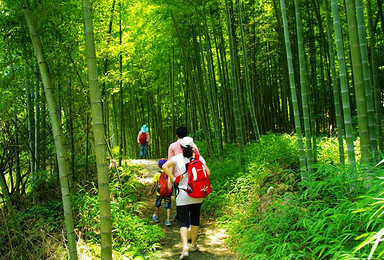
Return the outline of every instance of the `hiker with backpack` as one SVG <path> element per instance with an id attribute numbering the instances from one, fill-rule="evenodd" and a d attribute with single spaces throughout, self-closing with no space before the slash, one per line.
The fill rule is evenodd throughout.
<path id="1" fill-rule="evenodd" d="M 169 160 L 174 156 L 178 154 L 181 154 L 183 151 L 180 144 L 181 140 L 188 135 L 188 131 L 186 127 L 182 126 L 181 126 L 176 129 L 176 136 L 178 139 L 169 146 L 168 151 L 168 160 Z M 195 154 L 199 153 L 199 151 L 196 145 L 195 146 L 194 144 L 193 151 Z M 179 219 L 178 213 L 175 214 L 174 218 L 177 222 Z M 175 177 L 177 177 L 177 170 L 175 167 L 174 172 Z"/>
<path id="2" fill-rule="evenodd" d="M 148 148 L 149 145 L 151 145 L 148 127 L 144 124 L 138 134 L 137 139 L 138 144 L 140 147 L 140 159 L 146 159 Z"/>
<path id="3" fill-rule="evenodd" d="M 153 221 L 157 223 L 159 222 L 159 210 L 162 202 L 164 199 L 164 203 L 167 213 L 167 218 L 165 222 L 165 226 L 171 226 L 170 216 L 171 212 L 171 198 L 173 191 L 172 184 L 168 176 L 161 169 L 154 174 L 153 180 L 153 184 L 149 193 L 147 194 L 149 198 L 154 192 L 156 190 L 155 212 L 152 217 Z M 163 165 L 168 160 L 164 159 L 159 159 L 158 166 L 162 169 Z"/>
<path id="4" fill-rule="evenodd" d="M 203 200 L 203 198 L 209 194 L 211 190 L 209 182 L 210 171 L 203 157 L 193 151 L 194 143 L 192 138 L 187 136 L 183 138 L 180 142 L 181 147 L 183 152 L 174 156 L 163 165 L 163 169 L 170 178 L 172 182 L 176 184 L 178 188 L 176 199 L 176 204 L 179 217 L 179 223 L 181 240 L 183 245 L 183 249 L 179 259 L 182 259 L 188 257 L 190 251 L 197 251 L 199 248 L 197 244 L 197 239 L 200 221 L 200 211 Z M 188 227 L 191 226 L 191 246 L 188 245 Z M 174 172 L 175 167 L 177 171 L 177 177 L 175 177 Z"/>
<path id="5" fill-rule="evenodd" d="M 188 131 L 186 127 L 182 126 L 181 126 L 176 129 L 176 136 L 178 139 L 169 146 L 168 151 L 168 160 L 174 156 L 183 152 L 181 147 L 180 144 L 181 140 L 185 137 L 188 136 Z M 193 152 L 195 153 L 199 153 L 199 151 L 196 145 L 193 148 Z M 175 174 L 177 173 L 175 169 Z"/>

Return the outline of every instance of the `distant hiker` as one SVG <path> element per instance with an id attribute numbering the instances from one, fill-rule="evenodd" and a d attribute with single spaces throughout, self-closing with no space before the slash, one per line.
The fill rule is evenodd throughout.
<path id="1" fill-rule="evenodd" d="M 192 137 L 185 137 L 180 141 L 180 145 L 183 152 L 174 156 L 163 165 L 163 169 L 170 178 L 172 182 L 176 182 L 176 177 L 174 174 L 174 167 L 177 171 L 177 176 L 182 175 L 179 184 L 179 192 L 176 197 L 177 210 L 179 214 L 179 223 L 181 240 L 183 245 L 183 250 L 180 259 L 188 257 L 190 251 L 197 251 L 199 248 L 197 244 L 197 238 L 200 221 L 200 211 L 203 200 L 202 198 L 193 198 L 188 195 L 187 191 L 188 177 L 181 174 L 186 173 L 186 164 L 195 158 L 195 154 L 193 150 L 195 146 Z M 210 175 L 210 171 L 203 157 L 199 155 L 199 160 L 203 163 L 207 174 Z M 188 246 L 188 227 L 191 226 L 191 246 Z"/>
<path id="2" fill-rule="evenodd" d="M 181 140 L 188 135 L 188 131 L 186 127 L 182 126 L 181 126 L 176 129 L 176 135 L 178 139 L 178 140 L 171 144 L 168 149 L 168 160 L 170 160 L 175 155 L 183 153 L 183 151 L 180 144 Z M 199 152 L 198 147 L 197 149 L 196 144 L 193 148 L 193 152 L 196 154 L 200 153 Z M 174 174 L 176 178 L 178 176 L 176 167 L 174 170 Z M 178 221 L 179 220 L 178 213 L 174 216 L 174 219 Z"/>
<path id="3" fill-rule="evenodd" d="M 149 131 L 148 127 L 144 124 L 138 134 L 137 139 L 138 144 L 140 147 L 140 159 L 146 159 L 147 156 L 148 146 L 151 145 Z"/>
<path id="4" fill-rule="evenodd" d="M 157 223 L 159 222 L 159 210 L 163 199 L 164 203 L 167 213 L 167 219 L 165 222 L 165 226 L 171 226 L 170 216 L 171 210 L 172 185 L 168 176 L 162 171 L 162 170 L 156 172 L 152 180 L 153 184 L 149 193 L 148 194 L 148 198 L 152 195 L 156 188 L 156 192 L 155 213 L 152 217 L 153 221 Z M 163 164 L 168 160 L 165 159 L 159 159 L 158 166 L 162 169 Z"/>

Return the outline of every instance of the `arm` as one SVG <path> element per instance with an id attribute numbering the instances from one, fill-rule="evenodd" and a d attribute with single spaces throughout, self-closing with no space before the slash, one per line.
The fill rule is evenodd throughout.
<path id="1" fill-rule="evenodd" d="M 147 133 L 147 139 L 148 145 L 151 145 L 150 136 L 148 131 Z"/>
<path id="2" fill-rule="evenodd" d="M 173 173 L 175 166 L 175 162 L 171 160 L 168 160 L 162 167 L 164 171 L 169 177 L 172 183 L 173 182 L 175 181 L 175 177 L 174 177 Z"/>
<path id="3" fill-rule="evenodd" d="M 148 198 L 149 197 L 153 194 L 156 184 L 156 182 L 153 182 L 153 184 L 148 194 Z"/>
<path id="4" fill-rule="evenodd" d="M 140 144 L 139 139 L 141 131 L 140 130 L 137 136 L 137 143 Z"/>
<path id="5" fill-rule="evenodd" d="M 211 172 L 207 165 L 205 164 L 204 166 L 206 171 L 208 175 L 209 177 L 211 173 Z"/>

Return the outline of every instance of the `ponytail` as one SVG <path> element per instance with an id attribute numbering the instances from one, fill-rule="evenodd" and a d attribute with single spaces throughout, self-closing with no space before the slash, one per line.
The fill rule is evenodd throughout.
<path id="1" fill-rule="evenodd" d="M 183 152 L 183 156 L 187 158 L 191 158 L 193 155 L 193 148 L 191 147 L 188 148 L 182 147 Z"/>

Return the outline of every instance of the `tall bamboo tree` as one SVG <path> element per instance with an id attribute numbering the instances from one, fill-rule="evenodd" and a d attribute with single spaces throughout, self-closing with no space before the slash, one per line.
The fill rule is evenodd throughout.
<path id="1" fill-rule="evenodd" d="M 91 106 L 91 110 L 93 122 L 93 129 L 95 141 L 95 148 L 97 167 L 99 193 L 100 213 L 101 250 L 101 259 L 112 259 L 112 229 L 111 218 L 110 199 L 109 180 L 107 159 L 107 147 L 104 128 L 101 96 L 101 92 L 99 86 L 97 64 L 93 30 L 92 11 L 92 7 L 89 0 L 83 0 L 83 9 L 84 31 L 86 50 L 88 73 L 89 89 Z"/>
<path id="2" fill-rule="evenodd" d="M 26 0 L 20 0 L 31 38 L 44 87 L 45 94 L 47 101 L 54 139 L 59 169 L 60 180 L 63 204 L 64 214 L 67 233 L 69 255 L 72 260 L 77 259 L 76 241 L 76 237 L 74 232 L 74 228 L 72 211 L 68 181 L 68 174 L 69 168 L 67 164 L 67 152 L 64 143 L 64 139 L 61 122 L 55 95 L 53 91 L 53 83 L 49 72 L 48 65 L 45 60 L 42 43 L 29 5 Z"/>
<path id="3" fill-rule="evenodd" d="M 345 131 L 346 139 L 348 160 L 348 164 L 353 165 L 355 162 L 354 143 L 353 134 L 352 121 L 350 101 L 348 85 L 344 51 L 340 21 L 338 9 L 337 0 L 331 0 L 332 13 L 333 17 L 333 23 L 334 27 L 336 44 L 338 61 L 339 69 L 340 82 L 342 103 L 343 110 Z"/>
<path id="4" fill-rule="evenodd" d="M 239 91 L 237 74 L 237 57 L 235 56 L 232 23 L 231 15 L 229 9 L 229 1 L 226 0 L 226 4 L 227 22 L 229 38 L 230 51 L 231 63 L 231 76 L 233 104 L 233 111 L 235 120 L 236 132 L 238 139 L 239 146 L 240 150 L 240 158 L 241 164 L 245 164 L 244 151 L 244 138 L 242 128 L 241 118 L 241 114 L 239 100 Z"/>
<path id="5" fill-rule="evenodd" d="M 335 113 L 336 122 L 338 139 L 339 147 L 339 152 L 340 164 L 344 165 L 345 163 L 344 146 L 343 142 L 344 138 L 343 139 L 344 131 L 342 121 L 343 120 L 341 112 L 342 112 L 342 108 L 340 102 L 340 85 L 337 79 L 336 73 L 335 62 L 335 57 L 333 40 L 332 33 L 332 24 L 329 7 L 328 3 L 325 3 L 325 7 L 327 27 L 328 48 L 329 54 L 329 58 L 331 73 L 333 93 Z"/>
<path id="6" fill-rule="evenodd" d="M 239 20 L 239 24 L 241 35 L 243 54 L 244 64 L 245 80 L 247 92 L 247 98 L 248 108 L 250 113 L 253 129 L 254 135 L 255 133 L 256 140 L 260 139 L 260 134 L 256 116 L 254 103 L 253 102 L 253 95 L 250 81 L 248 65 L 247 53 L 245 41 L 244 31 L 242 19 L 242 13 L 240 0 L 238 0 L 237 3 L 237 7 Z"/>
<path id="7" fill-rule="evenodd" d="M 123 55 L 122 51 L 120 51 L 119 56 L 119 99 L 120 121 L 120 131 L 119 152 L 119 165 L 122 165 L 123 151 L 125 137 L 124 132 L 124 104 L 123 77 Z M 122 43 L 123 32 L 122 29 L 122 12 L 121 3 L 119 3 L 119 44 L 121 49 Z"/>
<path id="8" fill-rule="evenodd" d="M 208 26 L 205 14 L 202 14 L 204 19 L 204 25 L 206 52 L 208 72 L 208 79 L 207 86 L 208 90 L 209 104 L 211 116 L 213 120 L 214 134 L 219 157 L 221 157 L 222 151 L 223 150 L 222 133 L 221 125 L 219 117 L 219 106 L 217 98 L 216 81 L 215 77 L 215 73 L 212 54 L 211 40 L 210 39 Z"/>
<path id="9" fill-rule="evenodd" d="M 360 141 L 361 157 L 361 162 L 364 163 L 368 162 L 371 156 L 370 142 L 369 137 L 368 117 L 366 99 L 366 91 L 365 91 L 363 75 L 361 54 L 360 49 L 358 34 L 356 18 L 356 9 L 355 0 L 346 0 L 346 6 L 348 25 L 348 31 L 352 61 L 353 75 L 355 91 L 357 109 L 357 113 L 359 132 Z"/>
<path id="10" fill-rule="evenodd" d="M 202 50 L 201 49 L 198 44 L 196 31 L 194 27 L 191 28 L 194 54 L 194 58 L 190 57 L 193 62 L 194 69 L 192 71 L 193 78 L 194 82 L 193 86 L 195 89 L 194 93 L 196 100 L 200 100 L 197 102 L 197 106 L 199 113 L 199 115 L 201 126 L 204 132 L 204 137 L 207 144 L 207 149 L 211 155 L 213 150 L 212 145 L 210 140 L 210 136 L 211 136 L 209 127 L 208 118 L 208 114 L 206 110 L 207 104 L 206 106 L 204 95 L 205 90 L 204 85 L 204 80 L 203 76 L 204 76 L 200 54 Z"/>
<path id="11" fill-rule="evenodd" d="M 307 179 L 306 161 L 305 154 L 302 137 L 301 125 L 300 118 L 299 109 L 296 91 L 296 85 L 294 75 L 291 47 L 290 42 L 289 35 L 287 18 L 286 13 L 286 9 L 284 0 L 280 0 L 280 4 L 282 15 L 285 43 L 287 59 L 288 66 L 291 95 L 292 102 L 294 114 L 294 119 L 297 138 L 299 155 L 300 166 L 301 172 L 301 179 Z"/>
<path id="12" fill-rule="evenodd" d="M 25 82 L 26 86 L 26 92 L 27 116 L 28 126 L 29 144 L 30 164 L 30 170 L 32 183 L 32 187 L 34 185 L 35 175 L 35 166 L 36 162 L 35 158 L 35 151 L 34 147 L 35 145 L 33 135 L 34 130 L 33 109 L 33 99 L 31 87 L 29 83 L 31 82 Z M 28 71 L 27 69 L 26 67 L 26 71 Z"/>
<path id="13" fill-rule="evenodd" d="M 358 33 L 359 43 L 360 49 L 362 66 L 364 87 L 366 96 L 367 111 L 368 117 L 369 138 L 370 142 L 371 150 L 371 155 L 374 156 L 377 151 L 377 142 L 376 125 L 374 117 L 374 105 L 371 84 L 371 75 L 369 65 L 369 61 L 367 44 L 366 35 L 366 29 L 364 15 L 364 9 L 363 5 L 362 0 L 356 0 L 356 10 Z"/>
<path id="14" fill-rule="evenodd" d="M 306 144 L 307 166 L 308 172 L 310 175 L 313 171 L 312 166 L 313 162 L 312 141 L 311 127 L 309 114 L 308 99 L 308 84 L 306 68 L 303 37 L 303 32 L 300 12 L 299 1 L 295 0 L 294 2 L 295 6 L 295 12 L 297 32 L 297 39 L 299 58 L 300 75 L 301 97 L 301 101 L 302 105 L 304 126 Z"/>
<path id="15" fill-rule="evenodd" d="M 378 73 L 377 59 L 376 52 L 377 52 L 376 45 L 376 36 L 374 30 L 372 15 L 372 7 L 371 0 L 367 0 L 367 13 L 368 19 L 369 37 L 371 60 L 372 84 L 374 96 L 375 118 L 376 130 L 378 138 L 378 142 L 379 150 L 383 152 L 383 145 L 381 125 L 381 117 L 382 119 L 381 113 L 382 107 L 381 103 L 379 82 Z"/>

